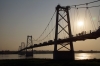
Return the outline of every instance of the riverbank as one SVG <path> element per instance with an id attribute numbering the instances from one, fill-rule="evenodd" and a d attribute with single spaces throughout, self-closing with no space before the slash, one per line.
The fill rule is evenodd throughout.
<path id="1" fill-rule="evenodd" d="M 7 60 L 0 60 L 0 66 L 20 66 L 18 65 L 23 66 L 34 66 L 32 65 L 37 66 L 100 66 L 100 59 L 96 59 L 86 60 L 77 60 L 71 61 L 63 60 L 59 60 L 45 59 L 11 59 Z"/>

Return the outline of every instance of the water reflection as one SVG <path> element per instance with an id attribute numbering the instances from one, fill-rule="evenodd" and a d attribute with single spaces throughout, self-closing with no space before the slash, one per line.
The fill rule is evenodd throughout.
<path id="1" fill-rule="evenodd" d="M 18 55 L 18 58 L 21 59 L 25 59 L 25 55 Z"/>
<path id="2" fill-rule="evenodd" d="M 0 54 L 0 59 L 19 59 L 18 55 L 16 54 L 2 54 L 1 56 Z"/>
<path id="3" fill-rule="evenodd" d="M 40 58 L 53 59 L 53 54 L 34 54 L 33 57 L 26 57 L 25 55 L 11 54 L 5 54 L 7 55 L 3 54 L 1 55 L 0 56 L 0 60 L 3 59 L 23 59 L 36 58 Z M 75 53 L 75 60 L 81 60 L 88 59 L 92 59 L 97 58 L 95 59 L 100 59 L 100 53 Z"/>
<path id="4" fill-rule="evenodd" d="M 87 59 L 91 59 L 91 54 L 85 53 L 80 53 L 75 55 L 77 56 L 75 57 L 77 61 L 78 60 L 82 60 Z"/>
<path id="5" fill-rule="evenodd" d="M 33 58 L 42 58 L 49 59 L 53 59 L 53 54 L 34 54 Z"/>
<path id="6" fill-rule="evenodd" d="M 26 57 L 25 55 L 18 55 L 19 57 L 19 59 L 33 59 L 33 56 Z"/>

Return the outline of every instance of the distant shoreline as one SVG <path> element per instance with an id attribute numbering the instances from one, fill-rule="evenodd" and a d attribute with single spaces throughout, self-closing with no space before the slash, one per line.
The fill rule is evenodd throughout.
<path id="1" fill-rule="evenodd" d="M 54 52 L 52 51 L 33 51 L 34 54 L 52 54 Z M 18 54 L 18 51 L 0 51 L 0 54 Z M 100 51 L 73 51 L 76 53 L 100 53 Z M 25 52 L 26 51 L 22 52 L 25 53 Z"/>

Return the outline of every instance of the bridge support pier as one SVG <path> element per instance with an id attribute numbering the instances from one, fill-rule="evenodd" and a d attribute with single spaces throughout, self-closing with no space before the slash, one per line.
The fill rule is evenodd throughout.
<path id="1" fill-rule="evenodd" d="M 19 51 L 19 55 L 25 55 L 25 51 L 21 51 L 20 53 Z"/>
<path id="2" fill-rule="evenodd" d="M 29 56 L 33 57 L 33 51 L 26 51 L 26 57 L 30 57 Z"/>
<path id="3" fill-rule="evenodd" d="M 57 60 L 74 60 L 74 52 L 68 51 L 56 51 L 58 52 L 53 52 L 54 59 Z"/>
<path id="4" fill-rule="evenodd" d="M 67 7 L 62 7 L 63 6 L 57 5 L 57 7 L 56 7 L 56 28 L 55 27 L 54 52 L 53 52 L 53 59 L 58 60 L 58 59 L 65 59 L 65 60 L 74 60 L 74 49 L 73 49 L 73 41 L 71 39 L 72 38 L 72 32 L 71 32 L 70 16 L 69 16 L 69 10 L 70 10 L 70 7 L 68 6 Z M 61 48 L 57 49 L 57 46 L 59 43 L 57 42 L 58 41 L 58 34 L 60 34 L 63 31 L 66 32 L 66 33 L 68 36 L 66 36 L 67 37 L 70 38 L 70 40 L 69 40 L 68 44 L 65 45 L 61 44 L 62 46 Z M 65 27 L 60 24 L 60 21 L 63 20 L 66 22 L 66 26 Z M 58 51 L 59 49 L 63 48 L 63 47 L 69 50 L 69 51 Z M 61 31 L 58 31 L 58 26 L 63 29 Z M 67 14 L 63 16 L 62 13 L 59 12 L 62 11 Z M 70 49 L 68 49 L 67 47 L 65 47 L 66 45 L 70 45 Z M 65 28 L 67 27 L 68 30 L 66 31 L 66 29 Z M 61 18 L 59 19 L 59 15 Z M 67 19 L 65 18 L 66 15 Z M 68 36 L 69 36 L 69 37 Z M 63 43 L 63 42 L 62 42 Z"/>

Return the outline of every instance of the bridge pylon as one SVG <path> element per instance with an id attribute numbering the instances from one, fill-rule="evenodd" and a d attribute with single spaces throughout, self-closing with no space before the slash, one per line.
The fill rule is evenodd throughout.
<path id="1" fill-rule="evenodd" d="M 21 55 L 21 52 L 19 52 L 21 50 L 21 46 L 19 46 L 18 51 L 18 54 Z"/>
<path id="2" fill-rule="evenodd" d="M 18 53 L 20 55 L 25 55 L 25 50 L 22 50 L 23 49 L 25 48 L 25 43 L 23 42 L 21 42 L 21 46 L 19 46 Z M 21 49 L 22 51 L 20 51 Z"/>
<path id="3" fill-rule="evenodd" d="M 25 48 L 25 43 L 23 42 L 21 42 L 21 49 L 22 51 L 20 53 L 20 55 L 25 55 L 25 50 L 22 50 L 23 49 Z"/>
<path id="4" fill-rule="evenodd" d="M 33 45 L 32 36 L 27 36 L 27 42 L 26 47 L 28 47 L 32 46 Z M 26 57 L 31 56 L 33 56 L 33 48 L 28 49 L 26 48 Z"/>
<path id="5" fill-rule="evenodd" d="M 74 54 L 73 43 L 71 39 L 70 40 L 69 42 L 64 45 L 65 44 L 61 44 L 62 46 L 62 47 L 58 49 L 57 46 L 58 44 L 57 39 L 58 41 L 58 36 L 61 32 L 62 31 L 65 31 L 66 33 L 69 37 L 70 38 L 72 38 L 71 26 L 70 21 L 70 15 L 69 14 L 70 6 L 63 7 L 59 5 L 57 5 L 56 10 L 56 24 L 55 33 L 54 46 L 53 59 L 57 60 L 61 59 L 70 60 L 74 60 Z M 63 20 L 65 21 L 67 25 L 65 27 L 60 24 L 60 21 Z M 65 48 L 68 49 L 65 51 L 59 51 L 61 48 Z M 62 28 L 62 30 L 60 31 L 58 33 L 58 26 Z M 63 12 L 67 14 L 63 16 L 60 11 L 64 11 Z M 68 45 L 70 46 L 70 49 L 65 46 Z M 65 18 L 66 15 L 67 18 Z M 66 27 L 67 29 L 68 30 L 65 29 Z M 68 52 L 67 50 L 68 50 L 69 50 Z M 60 19 L 60 17 L 61 17 L 61 18 Z M 66 37 L 67 37 L 67 36 L 66 35 Z"/>

